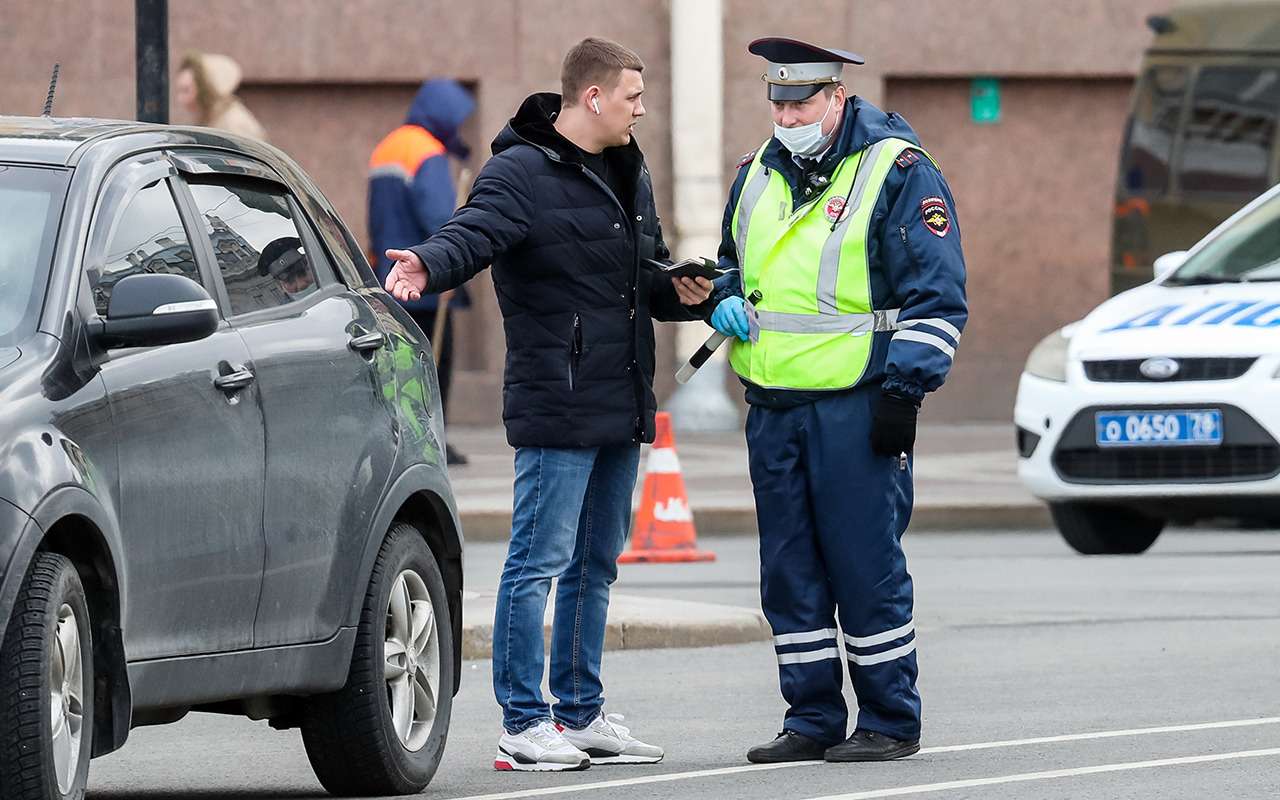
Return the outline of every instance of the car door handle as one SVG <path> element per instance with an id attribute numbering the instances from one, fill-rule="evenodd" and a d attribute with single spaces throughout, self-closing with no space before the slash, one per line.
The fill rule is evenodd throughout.
<path id="1" fill-rule="evenodd" d="M 228 374 L 218 376 L 213 379 L 213 383 L 216 388 L 225 392 L 232 392 L 240 390 L 252 384 L 255 379 L 254 373 L 245 368 L 241 368 Z"/>
<path id="2" fill-rule="evenodd" d="M 381 332 L 373 332 L 354 337 L 349 340 L 349 347 L 356 352 L 369 353 L 377 350 L 383 347 L 386 342 L 385 338 Z"/>

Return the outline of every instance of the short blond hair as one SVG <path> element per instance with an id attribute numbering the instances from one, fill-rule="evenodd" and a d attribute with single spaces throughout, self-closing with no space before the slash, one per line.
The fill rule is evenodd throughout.
<path id="1" fill-rule="evenodd" d="M 580 93 L 592 84 L 611 90 L 616 85 L 623 70 L 643 71 L 645 65 L 635 52 L 614 41 L 597 37 L 587 37 L 572 47 L 565 56 L 561 73 L 562 95 L 562 105 L 567 107 L 576 105 Z"/>

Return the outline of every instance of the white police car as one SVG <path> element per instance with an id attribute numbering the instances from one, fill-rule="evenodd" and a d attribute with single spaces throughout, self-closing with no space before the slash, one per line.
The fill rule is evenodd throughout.
<path id="1" fill-rule="evenodd" d="M 1032 350 L 1021 376 L 1015 410 L 1021 479 L 1035 495 L 1048 502 L 1056 525 L 1067 542 L 1081 553 L 1139 553 L 1149 548 L 1168 521 L 1223 516 L 1269 520 L 1280 519 L 1280 276 L 1280 189 L 1278 185 L 1232 216 L 1189 251 L 1166 254 L 1155 262 L 1156 280 L 1105 301 L 1083 319 L 1049 335 Z"/>

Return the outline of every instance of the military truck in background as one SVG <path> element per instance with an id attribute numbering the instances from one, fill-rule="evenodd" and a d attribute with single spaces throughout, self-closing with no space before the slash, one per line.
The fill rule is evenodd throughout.
<path id="1" fill-rule="evenodd" d="M 1144 56 L 1135 89 L 1118 172 L 1114 212 L 1111 291 L 1113 295 L 1153 279 L 1153 261 L 1162 254 L 1185 250 L 1253 198 L 1280 181 L 1280 139 L 1276 136 L 1280 112 L 1280 1 L 1227 3 L 1189 2 L 1147 20 L 1156 37 Z"/>

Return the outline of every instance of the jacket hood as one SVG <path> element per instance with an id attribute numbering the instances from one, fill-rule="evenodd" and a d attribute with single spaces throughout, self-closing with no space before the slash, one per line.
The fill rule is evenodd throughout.
<path id="1" fill-rule="evenodd" d="M 450 79 L 435 79 L 423 82 L 412 103 L 406 119 L 406 123 L 423 127 L 444 144 L 448 152 L 461 159 L 469 157 L 470 149 L 460 138 L 460 127 L 475 110 L 475 101 L 469 92 L 458 82 Z"/>
<path id="2" fill-rule="evenodd" d="M 494 140 L 491 151 L 495 155 L 518 144 L 531 145 L 540 149 L 556 160 L 577 163 L 581 160 L 576 147 L 555 129 L 554 121 L 559 112 L 561 104 L 561 95 L 553 92 L 531 94 L 522 104 L 516 114 Z M 608 152 L 623 151 L 631 156 L 639 157 L 640 151 L 633 134 L 628 145 L 617 148 L 608 148 Z"/>
<path id="3" fill-rule="evenodd" d="M 892 112 L 886 112 L 860 97 L 855 96 L 846 102 L 846 117 L 842 127 L 840 144 L 849 148 L 846 152 L 856 152 L 887 138 L 898 138 L 919 146 L 920 141 L 916 133 L 904 118 Z"/>
<path id="4" fill-rule="evenodd" d="M 231 58 L 225 55 L 207 53 L 194 57 L 203 76 L 204 81 L 213 96 L 213 100 L 224 100 L 231 97 L 239 87 L 242 79 L 242 71 L 240 66 Z"/>

